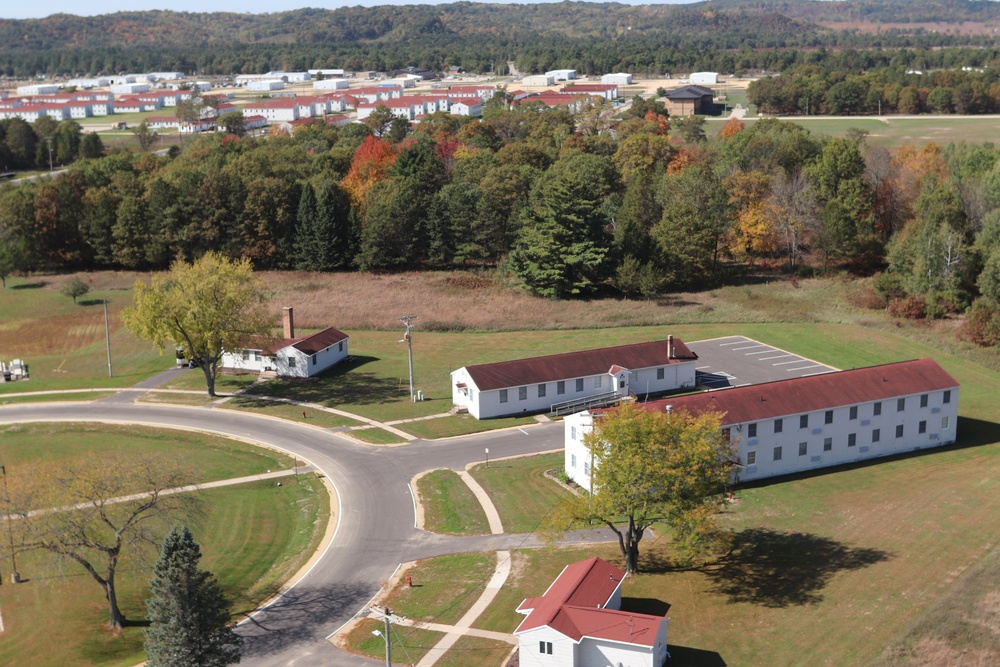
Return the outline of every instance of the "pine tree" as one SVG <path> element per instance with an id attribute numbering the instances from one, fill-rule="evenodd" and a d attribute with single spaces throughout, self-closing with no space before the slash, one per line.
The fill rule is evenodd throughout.
<path id="1" fill-rule="evenodd" d="M 187 527 L 179 528 L 175 527 L 165 540 L 151 580 L 152 597 L 147 601 L 147 617 L 152 626 L 144 631 L 148 667 L 220 667 L 239 663 L 242 638 L 234 632 L 225 598 L 212 573 L 198 569 L 201 552 Z"/>
<path id="2" fill-rule="evenodd" d="M 298 270 L 316 270 L 315 259 L 315 250 L 313 246 L 318 215 L 315 191 L 312 185 L 306 181 L 302 188 L 302 192 L 298 206 L 295 230 L 294 250 L 295 256 L 294 267 Z"/>

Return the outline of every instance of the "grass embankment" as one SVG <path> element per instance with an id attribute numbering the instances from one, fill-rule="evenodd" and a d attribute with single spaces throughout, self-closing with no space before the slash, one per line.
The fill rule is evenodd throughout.
<path id="1" fill-rule="evenodd" d="M 362 425 L 359 421 L 321 410 L 266 400 L 249 396 L 237 396 L 219 406 L 223 408 L 251 412 L 303 423 L 321 428 L 336 428 Z"/>
<path id="2" fill-rule="evenodd" d="M 537 424 L 536 420 L 532 417 L 499 418 L 486 420 L 480 420 L 468 415 L 454 415 L 446 417 L 405 423 L 398 426 L 404 430 L 420 438 L 433 439 L 452 437 L 472 434 L 492 430 Z"/>
<path id="3" fill-rule="evenodd" d="M 391 629 L 392 639 L 391 643 L 392 659 L 394 664 L 411 666 L 419 662 L 428 651 L 444 637 L 443 633 L 392 624 Z M 373 634 L 376 630 L 384 634 L 384 622 L 370 619 L 362 619 L 340 643 L 347 650 L 374 660 L 381 660 L 385 654 L 385 644 L 382 636 Z"/>
<path id="4" fill-rule="evenodd" d="M 490 462 L 488 469 L 484 463 L 471 468 L 470 473 L 489 495 L 500 516 L 504 531 L 510 533 L 532 532 L 537 530 L 539 525 L 556 503 L 567 491 L 543 475 L 546 470 L 563 470 L 565 456 L 560 452 L 549 454 Z"/>
<path id="5" fill-rule="evenodd" d="M 202 566 L 215 573 L 236 614 L 245 613 L 277 592 L 280 585 L 302 566 L 318 545 L 330 512 L 329 499 L 321 481 L 313 475 L 283 478 L 281 487 L 271 480 L 202 491 L 204 514 L 189 522 L 203 553 Z M 28 583 L 0 587 L 0 606 L 5 626 L 4 641 L 0 643 L 0 664 L 63 665 L 126 667 L 143 661 L 141 626 L 130 625 L 118 636 L 106 630 L 107 607 L 99 587 L 78 565 L 43 552 L 19 553 L 18 568 Z M 160 432 L 145 428 L 38 424 L 4 427 L 0 449 L 10 476 L 30 463 L 68 462 L 87 453 L 110 457 L 138 448 L 183 460 L 199 473 L 199 481 L 237 477 L 289 466 L 291 460 L 277 453 L 218 438 L 183 432 Z M 121 608 L 130 621 L 144 620 L 148 583 L 156 553 L 147 549 L 144 559 L 134 552 L 122 561 L 117 580 Z"/>
<path id="6" fill-rule="evenodd" d="M 78 393 L 65 393 L 49 394 L 49 393 L 26 395 L 8 395 L 0 393 L 0 406 L 27 403 L 54 402 L 63 402 L 94 401 L 114 395 L 115 392 L 107 391 L 83 391 Z"/>
<path id="7" fill-rule="evenodd" d="M 482 535 L 490 533 L 487 517 L 476 497 L 459 475 L 452 470 L 435 470 L 420 478 L 417 483 L 417 491 L 424 514 L 424 530 L 445 534 Z"/>

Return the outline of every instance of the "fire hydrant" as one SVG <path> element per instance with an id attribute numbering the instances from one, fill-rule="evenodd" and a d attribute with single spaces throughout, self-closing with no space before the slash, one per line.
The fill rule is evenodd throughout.
<path id="1" fill-rule="evenodd" d="M 304 410 L 303 409 L 302 414 L 303 418 L 305 419 L 307 418 L 306 411 Z"/>
<path id="2" fill-rule="evenodd" d="M 407 579 L 408 587 L 412 587 L 412 578 L 409 576 L 407 576 Z"/>

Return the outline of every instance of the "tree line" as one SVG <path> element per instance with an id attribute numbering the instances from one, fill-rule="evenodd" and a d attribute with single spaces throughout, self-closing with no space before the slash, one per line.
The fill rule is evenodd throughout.
<path id="1" fill-rule="evenodd" d="M 64 176 L 0 189 L 1 272 L 111 268 L 160 270 L 178 259 L 190 261 L 212 251 L 231 258 L 247 258 L 255 268 L 330 271 L 497 267 L 535 295 L 564 298 L 615 290 L 623 295 L 651 297 L 672 290 L 721 284 L 739 277 L 748 267 L 762 262 L 796 271 L 844 267 L 868 274 L 887 267 L 898 283 L 888 296 L 925 298 L 921 314 L 964 311 L 979 295 L 1000 299 L 992 273 L 1000 263 L 996 240 L 1000 224 L 1000 167 L 993 146 L 905 147 L 894 152 L 869 144 L 860 130 L 841 140 L 813 134 L 800 126 L 767 118 L 747 126 L 730 120 L 718 136 L 708 138 L 702 117 L 668 119 L 660 103 L 637 98 L 622 118 L 612 106 L 597 103 L 577 114 L 530 105 L 508 109 L 503 90 L 479 120 L 432 113 L 411 130 L 384 112 L 340 129 L 318 121 L 297 128 L 291 136 L 243 137 L 221 133 L 200 138 L 166 156 L 119 151 L 73 164 Z"/>

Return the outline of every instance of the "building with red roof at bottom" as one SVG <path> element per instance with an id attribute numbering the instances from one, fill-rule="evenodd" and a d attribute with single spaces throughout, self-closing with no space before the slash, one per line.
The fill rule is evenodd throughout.
<path id="1" fill-rule="evenodd" d="M 609 665 L 627 665 L 631 667 L 661 667 L 669 656 L 667 649 L 667 618 L 621 610 L 621 587 L 625 577 L 624 571 L 597 557 L 567 565 L 542 596 L 525 599 L 516 610 L 525 617 L 514 633 L 519 643 L 519 667 L 605 667 Z"/>

